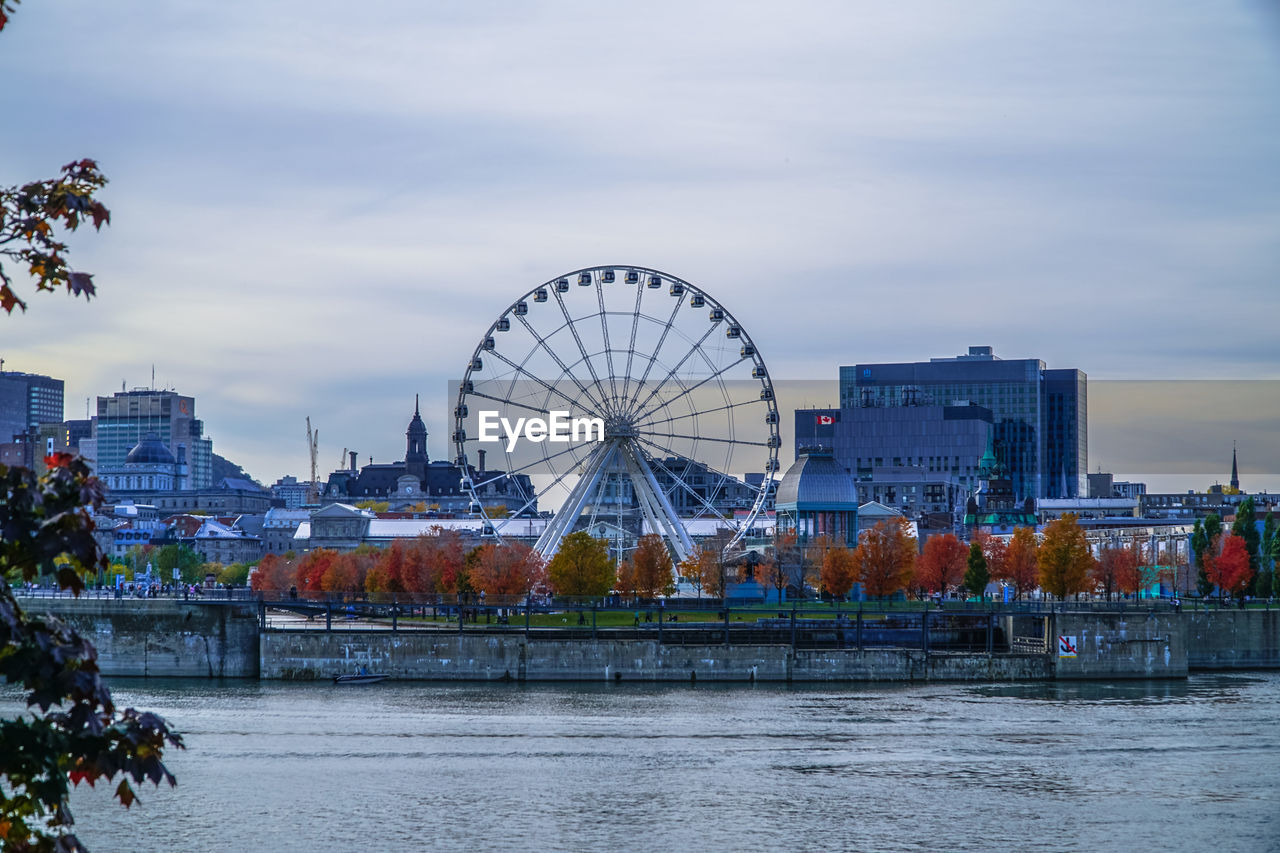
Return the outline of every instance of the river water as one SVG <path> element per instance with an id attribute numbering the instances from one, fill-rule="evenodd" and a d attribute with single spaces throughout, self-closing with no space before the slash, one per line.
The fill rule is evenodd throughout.
<path id="1" fill-rule="evenodd" d="M 384 684 L 367 687 L 244 682 L 114 680 L 118 702 L 160 712 L 185 734 L 188 749 L 170 755 L 177 789 L 141 789 L 141 802 L 128 813 L 101 791 L 78 790 L 72 802 L 80 837 L 94 852 L 129 851 L 708 850 L 1187 850 L 1280 850 L 1280 674 L 1196 675 L 1186 681 L 994 685 L 658 686 L 633 684 L 515 685 Z M 16 710 L 9 693 L 0 714 Z"/>

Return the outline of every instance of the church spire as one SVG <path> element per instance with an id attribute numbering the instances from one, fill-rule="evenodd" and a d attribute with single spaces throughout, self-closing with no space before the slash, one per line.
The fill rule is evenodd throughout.
<path id="1" fill-rule="evenodd" d="M 429 461 L 426 448 L 427 432 L 425 425 L 420 415 L 419 395 L 415 395 L 415 411 L 406 432 L 407 444 L 405 461 L 409 464 L 415 464 L 424 465 Z"/>
<path id="2" fill-rule="evenodd" d="M 997 466 L 997 458 L 994 449 L 994 428 L 988 432 L 988 440 L 986 449 L 979 461 L 979 478 L 989 480 L 995 475 Z"/>
<path id="3" fill-rule="evenodd" d="M 1233 455 L 1231 476 L 1230 483 L 1230 487 L 1238 492 L 1239 488 L 1238 468 L 1237 461 L 1236 444 L 1233 440 Z"/>

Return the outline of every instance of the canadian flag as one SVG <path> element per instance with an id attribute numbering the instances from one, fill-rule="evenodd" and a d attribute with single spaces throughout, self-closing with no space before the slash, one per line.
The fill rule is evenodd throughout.
<path id="1" fill-rule="evenodd" d="M 833 425 L 836 421 L 836 417 L 829 415 L 817 415 L 817 425 Z"/>

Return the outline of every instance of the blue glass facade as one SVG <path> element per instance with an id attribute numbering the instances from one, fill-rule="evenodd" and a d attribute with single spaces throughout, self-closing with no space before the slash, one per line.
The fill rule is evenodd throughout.
<path id="1" fill-rule="evenodd" d="M 1087 381 L 1084 373 L 1074 369 L 1047 370 L 1040 359 L 997 359 L 988 347 L 971 347 L 968 355 L 913 363 L 860 364 L 840 367 L 840 400 L 842 409 L 976 405 L 991 411 L 996 454 L 1013 482 L 1014 493 L 1023 497 L 1075 497 L 1087 494 Z"/>

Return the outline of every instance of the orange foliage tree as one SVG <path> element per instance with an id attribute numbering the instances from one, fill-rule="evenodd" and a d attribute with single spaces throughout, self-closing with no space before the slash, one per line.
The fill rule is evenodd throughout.
<path id="1" fill-rule="evenodd" d="M 858 578 L 858 567 L 852 550 L 842 545 L 835 545 L 826 549 L 821 570 L 821 581 L 824 589 L 828 594 L 841 599 L 845 598 Z"/>
<path id="2" fill-rule="evenodd" d="M 321 590 L 349 594 L 356 594 L 364 591 L 365 576 L 369 568 L 377 559 L 377 555 L 366 552 L 346 552 L 337 555 L 328 562 L 320 577 Z"/>
<path id="3" fill-rule="evenodd" d="M 545 579 L 545 564 L 539 555 L 530 547 L 522 543 L 514 542 L 501 545 L 490 543 L 481 546 L 475 559 L 471 581 L 474 586 L 489 595 L 498 596 L 524 596 Z"/>
<path id="4" fill-rule="evenodd" d="M 703 591 L 710 592 L 714 578 L 719 567 L 718 554 L 712 549 L 696 546 L 694 551 L 683 561 L 679 565 L 679 574 L 696 588 L 699 599 Z M 621 572 L 619 578 L 619 588 L 621 592 Z"/>
<path id="5" fill-rule="evenodd" d="M 1230 533 L 1222 537 L 1222 550 L 1210 563 L 1207 568 L 1207 574 L 1210 581 L 1217 586 L 1221 594 L 1229 594 L 1233 596 L 1241 596 L 1252 577 L 1247 544 L 1243 537 Z"/>
<path id="6" fill-rule="evenodd" d="M 1014 586 L 1016 600 L 1033 590 L 1039 585 L 1039 567 L 1038 563 L 1039 547 L 1034 529 L 1030 527 L 1016 527 L 1007 544 L 1003 561 L 1003 575 L 1000 579 L 1006 580 Z"/>
<path id="7" fill-rule="evenodd" d="M 634 567 L 636 594 L 646 598 L 654 598 L 660 595 L 674 593 L 675 583 L 671 556 L 662 537 L 656 534 L 646 534 L 640 537 L 637 548 L 630 559 Z"/>
<path id="8" fill-rule="evenodd" d="M 331 549 L 316 549 L 306 553 L 298 562 L 296 570 L 296 584 L 299 589 L 310 591 L 320 591 L 324 589 L 323 578 L 333 561 L 338 557 L 338 553 Z"/>
<path id="9" fill-rule="evenodd" d="M 1075 515 L 1069 513 L 1045 526 L 1043 540 L 1039 549 L 1040 584 L 1045 591 L 1061 599 L 1085 590 L 1088 585 L 1088 574 L 1093 564 L 1093 558 L 1083 529 L 1078 525 Z"/>
<path id="10" fill-rule="evenodd" d="M 915 564 L 912 583 L 913 588 L 931 594 L 945 594 L 959 585 L 964 575 L 967 565 L 968 549 L 952 532 L 927 538 L 923 550 Z"/>
<path id="11" fill-rule="evenodd" d="M 854 553 L 859 577 L 867 596 L 877 598 L 887 596 L 905 588 L 911 580 L 917 554 L 916 541 L 911 535 L 907 519 L 900 517 L 879 522 L 872 528 L 862 534 L 861 540 Z"/>
<path id="12" fill-rule="evenodd" d="M 1128 547 L 1112 547 L 1108 546 L 1101 549 L 1090 571 L 1090 579 L 1096 589 L 1101 589 L 1109 601 L 1116 590 L 1123 592 L 1131 592 L 1130 585 L 1136 588 L 1139 576 L 1137 569 L 1137 556 L 1135 551 Z"/>
<path id="13" fill-rule="evenodd" d="M 256 570 L 250 580 L 251 589 L 255 591 L 283 592 L 296 584 L 295 565 L 278 555 L 272 554 L 266 554 L 259 562 Z"/>

